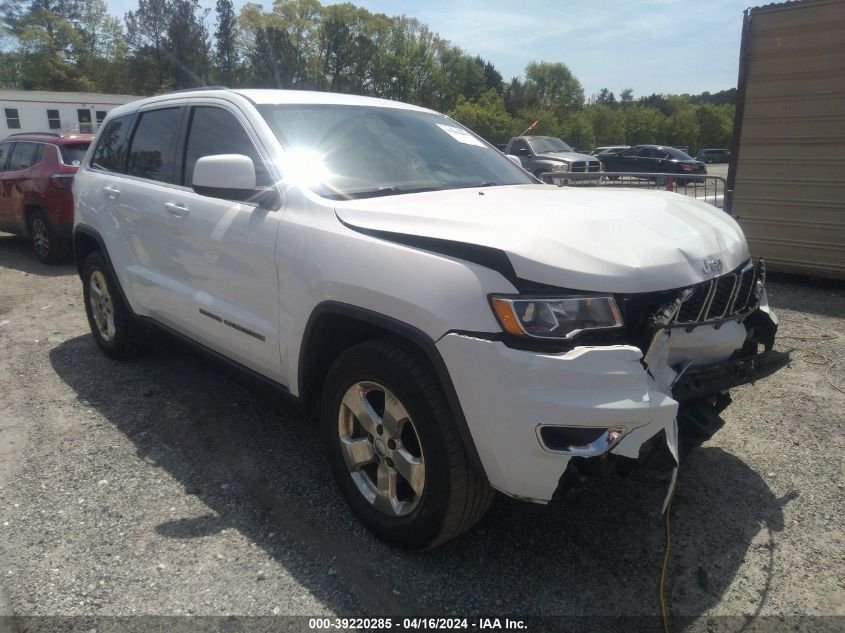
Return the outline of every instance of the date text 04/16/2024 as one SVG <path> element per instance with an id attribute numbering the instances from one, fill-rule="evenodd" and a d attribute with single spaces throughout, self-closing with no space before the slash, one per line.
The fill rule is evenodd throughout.
<path id="1" fill-rule="evenodd" d="M 353 630 L 357 629 L 374 630 L 395 630 L 408 631 L 425 630 L 430 631 L 453 630 L 527 630 L 527 625 L 523 620 L 506 618 L 431 618 L 404 618 L 400 621 L 389 618 L 309 618 L 309 628 L 313 630 Z"/>

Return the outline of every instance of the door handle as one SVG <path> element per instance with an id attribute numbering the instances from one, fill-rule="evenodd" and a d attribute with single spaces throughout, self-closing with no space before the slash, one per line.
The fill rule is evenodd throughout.
<path id="1" fill-rule="evenodd" d="M 109 199 L 115 199 L 119 197 L 121 193 L 121 191 L 113 187 L 105 186 L 103 189 Z"/>
<path id="2" fill-rule="evenodd" d="M 188 208 L 182 205 L 177 204 L 173 203 L 165 203 L 165 208 L 167 212 L 175 217 L 180 218 L 185 217 L 189 212 Z"/>

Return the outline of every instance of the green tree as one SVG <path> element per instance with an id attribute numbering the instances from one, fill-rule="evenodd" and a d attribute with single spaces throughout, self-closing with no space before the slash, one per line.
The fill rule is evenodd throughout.
<path id="1" fill-rule="evenodd" d="M 455 108 L 449 111 L 448 115 L 458 121 L 492 143 L 505 143 L 514 133 L 514 121 L 505 108 L 502 96 L 495 91 L 495 89 L 490 89 L 474 101 L 459 95 Z"/>
<path id="2" fill-rule="evenodd" d="M 170 10 L 171 18 L 167 31 L 167 38 L 164 44 L 164 51 L 168 61 L 167 65 L 174 89 L 183 89 L 207 84 L 210 72 L 210 48 L 207 28 L 205 22 L 207 11 L 200 6 L 198 0 L 170 0 Z"/>
<path id="3" fill-rule="evenodd" d="M 624 113 L 625 117 L 626 141 L 628 145 L 643 144 L 652 144 L 660 142 L 660 138 L 663 115 L 658 109 L 638 104 L 634 104 L 625 109 Z"/>
<path id="4" fill-rule="evenodd" d="M 525 68 L 526 86 L 526 92 L 530 104 L 553 110 L 559 113 L 564 113 L 584 106 L 584 92 L 581 84 L 567 66 L 562 63 L 532 62 Z"/>
<path id="5" fill-rule="evenodd" d="M 158 89 L 163 89 L 165 85 L 165 51 L 167 44 L 167 32 L 172 18 L 169 0 L 138 0 L 139 4 L 137 10 L 128 12 L 125 16 L 125 20 L 130 47 L 136 53 L 134 66 L 136 81 L 139 77 L 138 71 L 140 69 L 137 63 L 142 57 L 151 58 L 155 66 L 155 74 Z"/>
<path id="6" fill-rule="evenodd" d="M 232 0 L 217 0 L 216 5 L 217 24 L 214 35 L 215 43 L 213 58 L 214 62 L 214 73 L 217 81 L 226 86 L 233 86 L 237 83 L 240 58 L 238 43 L 238 34 L 237 21 Z"/>
<path id="7" fill-rule="evenodd" d="M 590 116 L 583 110 L 579 110 L 568 115 L 561 126 L 561 133 L 564 140 L 570 145 L 580 151 L 587 152 L 591 150 L 596 146 L 595 142 L 596 138 Z"/>
<path id="8" fill-rule="evenodd" d="M 686 146 L 691 149 L 696 148 L 698 141 L 700 132 L 697 114 L 697 107 L 688 105 L 686 107 L 679 108 L 672 114 L 664 119 L 662 126 L 662 138 L 661 142 L 675 146 Z"/>
<path id="9" fill-rule="evenodd" d="M 624 144 L 626 140 L 625 115 L 622 111 L 610 107 L 606 105 L 598 104 L 589 107 L 586 111 L 592 122 L 592 126 L 595 137 L 596 146 Z"/>

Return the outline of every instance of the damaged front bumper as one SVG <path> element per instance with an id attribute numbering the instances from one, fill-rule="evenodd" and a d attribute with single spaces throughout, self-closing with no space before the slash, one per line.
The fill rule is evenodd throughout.
<path id="1" fill-rule="evenodd" d="M 770 350 L 777 322 L 768 309 L 764 292 L 755 315 L 757 328 L 738 322 L 705 325 L 692 331 L 665 329 L 655 337 L 645 356 L 639 348 L 631 345 L 583 346 L 564 353 L 544 353 L 510 348 L 502 342 L 451 332 L 436 343 L 454 383 L 471 434 L 491 486 L 510 496 L 543 503 L 550 500 L 571 461 L 596 464 L 615 461 L 618 457 L 637 459 L 662 431 L 676 456 L 707 439 L 723 424 L 717 414 L 731 401 L 726 390 L 767 376 L 789 363 L 789 355 Z M 764 323 L 768 329 L 764 341 L 753 338 Z M 768 349 L 757 355 L 758 342 Z"/>

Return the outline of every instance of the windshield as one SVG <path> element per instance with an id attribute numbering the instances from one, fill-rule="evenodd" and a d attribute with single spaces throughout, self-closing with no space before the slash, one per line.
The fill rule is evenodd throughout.
<path id="1" fill-rule="evenodd" d="M 293 178 L 319 195 L 335 199 L 351 199 L 425 191 L 485 186 L 527 184 L 534 182 L 522 169 L 460 125 L 444 116 L 432 113 L 384 107 L 315 104 L 259 105 L 259 110 L 286 150 L 285 164 L 281 166 L 285 178 Z"/>
<path id="2" fill-rule="evenodd" d="M 89 143 L 76 143 L 74 144 L 67 144 L 59 145 L 63 163 L 67 165 L 79 166 L 89 146 Z"/>
<path id="3" fill-rule="evenodd" d="M 555 137 L 531 137 L 529 140 L 536 154 L 539 154 L 553 152 L 573 152 L 572 148 L 560 139 Z"/>

